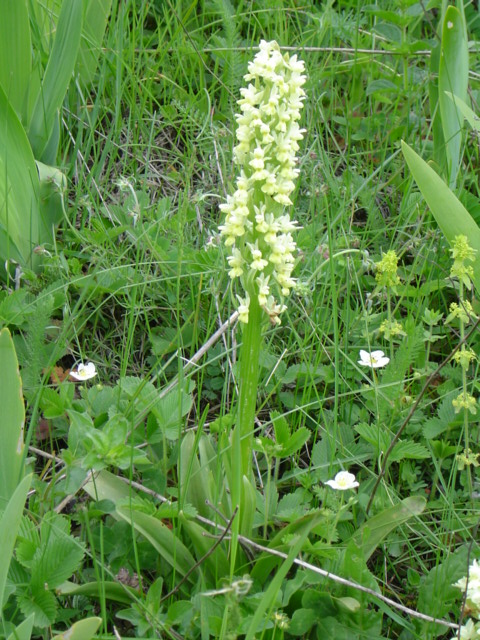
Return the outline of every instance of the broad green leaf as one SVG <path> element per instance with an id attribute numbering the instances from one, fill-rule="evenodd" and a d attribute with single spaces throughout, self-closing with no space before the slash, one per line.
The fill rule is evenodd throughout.
<path id="1" fill-rule="evenodd" d="M 272 411 L 270 414 L 275 433 L 275 439 L 277 444 L 284 446 L 288 443 L 291 433 L 289 425 L 286 419 L 283 415 L 276 411 Z"/>
<path id="2" fill-rule="evenodd" d="M 455 102 L 446 96 L 446 92 L 450 92 L 465 101 L 467 96 L 468 76 L 468 47 L 466 29 L 464 18 L 460 10 L 450 5 L 446 11 L 443 23 L 440 61 L 439 63 L 438 96 L 447 160 L 447 167 L 450 188 L 455 188 L 461 160 L 462 130 L 463 118 Z"/>
<path id="3" fill-rule="evenodd" d="M 38 204 L 39 183 L 38 174 L 31 148 L 20 120 L 9 102 L 4 90 L 0 86 L 0 248 L 3 252 L 0 256 L 0 264 L 3 265 L 6 259 L 18 257 L 23 265 L 33 268 L 38 261 L 31 251 L 45 239 L 46 229 L 41 222 Z M 8 251 L 5 241 L 12 243 L 12 252 Z"/>
<path id="4" fill-rule="evenodd" d="M 240 520 L 240 533 L 247 537 L 251 537 L 252 534 L 253 524 L 256 508 L 256 490 L 254 484 L 247 476 L 243 476 L 242 479 L 241 489 Z"/>
<path id="5" fill-rule="evenodd" d="M 57 612 L 58 603 L 53 593 L 44 588 L 40 589 L 31 590 L 27 588 L 17 595 L 17 599 L 18 605 L 23 614 L 26 616 L 34 615 L 34 626 L 44 628 L 48 627 L 55 621 Z"/>
<path id="6" fill-rule="evenodd" d="M 16 627 L 8 637 L 7 640 L 30 640 L 32 632 L 34 621 L 34 615 L 32 614 Z"/>
<path id="7" fill-rule="evenodd" d="M 2 445 L 0 449 L 0 508 L 4 508 L 16 489 L 20 480 L 24 448 L 23 435 L 25 416 L 24 404 L 22 394 L 22 386 L 14 344 L 9 331 L 5 328 L 0 333 L 0 405 L 2 409 L 2 419 L 0 423 L 0 437 Z"/>
<path id="8" fill-rule="evenodd" d="M 209 468 L 200 464 L 197 455 L 199 442 L 202 438 L 201 434 L 190 431 L 185 436 L 182 441 L 180 450 L 181 454 L 179 458 L 179 488 L 182 504 L 188 503 L 195 507 L 200 514 L 206 517 L 211 516 L 211 512 L 206 504 L 207 499 L 210 503 L 215 503 L 215 496 L 212 492 L 214 481 L 212 474 Z"/>
<path id="9" fill-rule="evenodd" d="M 92 83 L 97 66 L 108 18 L 111 8 L 112 0 L 87 0 L 84 4 L 84 9 L 83 28 L 78 55 L 76 70 L 83 84 L 88 85 Z"/>
<path id="10" fill-rule="evenodd" d="M 96 500 L 110 499 L 116 506 L 116 511 L 112 515 L 131 524 L 137 532 L 142 534 L 168 563 L 174 568 L 178 575 L 184 576 L 195 563 L 194 558 L 178 537 L 165 525 L 157 518 L 124 506 L 126 501 L 131 500 L 136 494 L 129 486 L 107 471 L 102 470 L 89 482 L 84 487 L 85 491 Z M 191 580 L 196 578 L 198 572 L 192 574 Z"/>
<path id="11" fill-rule="evenodd" d="M 449 92 L 446 92 L 446 96 L 453 102 L 454 102 L 457 108 L 475 131 L 480 132 L 480 119 L 470 107 L 460 98 L 456 96 Z"/>
<path id="12" fill-rule="evenodd" d="M 0 37 L 0 83 L 10 103 L 21 120 L 26 108 L 26 96 L 31 70 L 31 50 L 30 27 L 27 0 L 4 0 L 1 4 Z"/>
<path id="13" fill-rule="evenodd" d="M 139 597 L 139 593 L 132 588 L 118 582 L 105 581 L 99 582 L 95 581 L 82 584 L 77 584 L 69 581 L 65 581 L 56 589 L 56 593 L 62 595 L 79 595 L 99 599 L 103 596 L 108 600 L 124 604 L 128 604 L 135 600 Z"/>
<path id="14" fill-rule="evenodd" d="M 32 589 L 43 590 L 45 583 L 52 590 L 67 580 L 80 567 L 84 554 L 84 545 L 69 534 L 69 522 L 59 515 L 52 512 L 45 515 L 41 528 L 41 544 L 36 550 L 31 563 L 31 583 Z"/>
<path id="15" fill-rule="evenodd" d="M 116 510 L 116 514 L 121 518 L 133 526 L 135 530 L 143 535 L 152 545 L 167 563 L 174 569 L 176 573 L 183 577 L 195 564 L 195 560 L 191 554 L 175 533 L 159 520 L 154 517 L 139 511 L 123 506 L 117 506 Z M 190 577 L 190 581 L 194 580 L 198 574 L 198 569 Z"/>
<path id="16" fill-rule="evenodd" d="M 210 578 L 215 580 L 217 576 L 227 576 L 229 572 L 229 562 L 225 551 L 220 545 L 216 547 L 212 553 L 210 553 L 215 541 L 201 525 L 187 518 L 181 512 L 179 519 L 188 537 L 193 545 L 198 562 L 203 556 L 208 555 L 202 564 L 202 572 L 205 568 L 209 571 Z"/>
<path id="17" fill-rule="evenodd" d="M 428 450 L 423 444 L 409 440 L 406 441 L 399 441 L 393 449 L 389 457 L 389 462 L 399 461 L 405 459 L 429 459 L 431 456 Z"/>
<path id="18" fill-rule="evenodd" d="M 57 225 L 63 219 L 64 209 L 64 196 L 67 186 L 67 181 L 65 176 L 59 169 L 44 164 L 39 161 L 36 161 L 40 181 L 39 200 L 42 219 L 49 229 Z"/>
<path id="19" fill-rule="evenodd" d="M 56 115 L 63 102 L 65 94 L 73 74 L 79 46 L 82 27 L 82 15 L 83 11 L 82 0 L 70 0 L 70 2 L 63 2 L 58 20 L 54 42 L 47 65 L 41 88 L 36 100 L 28 132 L 29 137 L 35 157 L 50 164 L 54 164 L 55 158 L 44 158 L 44 151 L 53 132 Z"/>
<path id="20" fill-rule="evenodd" d="M 102 619 L 98 617 L 92 617 L 80 620 L 75 623 L 66 631 L 61 634 L 54 636 L 52 640 L 90 640 L 94 635 L 102 622 Z"/>
<path id="21" fill-rule="evenodd" d="M 471 247 L 477 251 L 476 258 L 473 264 L 474 276 L 473 281 L 477 291 L 480 291 L 480 229 L 469 213 L 451 190 L 432 168 L 402 140 L 402 150 L 410 170 L 418 186 L 438 224 L 448 241 L 451 245 L 457 235 L 465 235 Z"/>
<path id="22" fill-rule="evenodd" d="M 283 447 L 281 453 L 281 457 L 288 457 L 292 455 L 301 449 L 306 443 L 310 438 L 311 432 L 308 428 L 304 427 L 300 427 L 292 434 L 288 442 Z"/>
<path id="23" fill-rule="evenodd" d="M 5 588 L 7 576 L 20 523 L 27 495 L 31 482 L 31 474 L 21 481 L 11 497 L 0 519 L 0 547 L 1 551 L 0 556 L 0 611 L 1 611 L 4 599 Z"/>
<path id="24" fill-rule="evenodd" d="M 423 497 L 417 496 L 406 498 L 394 506 L 390 507 L 370 518 L 357 530 L 352 539 L 357 546 L 361 549 L 363 556 L 366 562 L 385 537 L 398 526 L 412 518 L 421 514 L 425 508 L 427 502 Z"/>
<path id="25" fill-rule="evenodd" d="M 289 524 L 278 532 L 268 543 L 268 548 L 275 549 L 288 553 L 288 545 L 286 541 L 296 536 L 304 537 L 305 532 L 309 532 L 315 527 L 321 524 L 325 519 L 324 514 L 317 511 L 304 516 Z M 278 556 L 274 556 L 265 552 L 258 558 L 254 567 L 251 573 L 251 577 L 263 584 L 282 560 Z"/>

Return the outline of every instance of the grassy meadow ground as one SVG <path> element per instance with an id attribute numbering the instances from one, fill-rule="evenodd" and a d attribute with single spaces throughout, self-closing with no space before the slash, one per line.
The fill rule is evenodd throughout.
<path id="1" fill-rule="evenodd" d="M 16 291 L 11 281 L 0 292 L 0 321 L 13 335 L 23 383 L 32 489 L 10 567 L 3 613 L 3 637 L 33 612 L 35 637 L 50 638 L 90 615 L 102 618 L 97 637 L 186 638 L 452 639 L 461 620 L 470 617 L 456 583 L 479 556 L 478 415 L 451 405 L 462 389 L 479 397 L 478 359 L 462 368 L 451 355 L 464 343 L 480 353 L 475 288 L 460 287 L 451 273 L 452 249 L 424 201 L 401 152 L 402 139 L 440 171 L 434 117 L 439 118 L 430 56 L 439 43 L 442 3 L 389 0 L 368 5 L 352 1 L 114 0 L 93 85 L 71 82 L 61 113 L 61 139 L 57 164 L 68 178 L 64 216 L 37 276 L 27 274 Z M 266 325 L 261 351 L 250 485 L 242 494 L 242 524 L 232 522 L 232 432 L 236 414 L 242 334 L 241 323 L 226 324 L 236 307 L 225 246 L 218 229 L 224 218 L 219 206 L 233 190 L 238 168 L 233 162 L 237 106 L 248 65 L 261 40 L 276 40 L 283 50 L 304 60 L 307 75 L 298 166 L 300 173 L 289 214 L 299 222 L 294 276 L 298 281 L 279 326 Z M 465 125 L 455 194 L 480 223 L 478 137 Z M 469 44 L 469 98 L 478 114 L 480 16 L 473 2 L 457 3 L 464 12 Z M 398 256 L 397 285 L 382 286 L 377 266 L 391 250 Z M 325 484 L 343 470 L 355 474 L 358 488 L 340 492 Z M 360 364 L 360 351 L 383 350 L 390 362 L 378 370 Z M 86 361 L 96 364 L 96 378 L 74 383 L 67 371 Z M 473 303 L 465 324 L 451 316 L 451 304 Z"/>

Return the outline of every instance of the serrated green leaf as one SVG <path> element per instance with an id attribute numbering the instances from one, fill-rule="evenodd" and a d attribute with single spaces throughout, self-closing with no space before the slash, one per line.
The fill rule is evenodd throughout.
<path id="1" fill-rule="evenodd" d="M 375 424 L 361 423 L 355 426 L 355 430 L 363 439 L 374 447 L 378 455 L 379 451 L 386 451 L 390 444 L 392 436 L 382 428 Z"/>
<path id="2" fill-rule="evenodd" d="M 399 461 L 403 459 L 427 459 L 431 457 L 431 455 L 428 450 L 423 444 L 412 441 L 400 441 L 394 447 L 389 456 L 389 462 Z"/>
<path id="3" fill-rule="evenodd" d="M 45 628 L 50 626 L 55 622 L 57 610 L 57 602 L 55 596 L 50 591 L 40 588 L 32 591 L 28 590 L 21 593 L 17 596 L 18 605 L 25 617 L 34 614 L 34 624 L 36 627 Z"/>
<path id="4" fill-rule="evenodd" d="M 272 411 L 270 414 L 275 433 L 275 439 L 277 444 L 284 446 L 287 444 L 291 434 L 290 428 L 286 419 L 283 415 L 276 411 Z"/>
<path id="5" fill-rule="evenodd" d="M 294 454 L 302 448 L 306 443 L 310 439 L 311 433 L 309 429 L 305 427 L 300 427 L 292 434 L 286 444 L 282 448 L 281 452 L 280 457 L 288 457 Z"/>
<path id="6" fill-rule="evenodd" d="M 54 589 L 71 577 L 73 573 L 79 569 L 84 555 L 84 546 L 80 541 L 71 537 L 57 536 L 52 536 L 49 541 L 43 544 L 41 548 L 37 550 L 32 562 L 32 587 L 35 585 L 41 586 L 47 584 L 49 589 Z"/>
<path id="7" fill-rule="evenodd" d="M 435 438 L 442 433 L 455 426 L 455 423 L 460 424 L 463 420 L 460 416 L 456 415 L 452 403 L 452 398 L 450 393 L 441 403 L 437 411 L 437 415 L 434 417 L 427 420 L 423 427 L 423 434 L 425 438 L 430 439 Z"/>

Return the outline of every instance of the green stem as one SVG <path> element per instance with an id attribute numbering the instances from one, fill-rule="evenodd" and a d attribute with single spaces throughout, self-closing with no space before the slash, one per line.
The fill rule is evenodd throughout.
<path id="1" fill-rule="evenodd" d="M 469 409 L 463 408 L 464 428 L 465 454 L 468 460 L 470 457 L 469 419 Z M 466 370 L 462 365 L 462 388 L 463 398 L 467 398 L 467 374 Z M 469 462 L 466 467 L 468 488 L 469 490 L 469 495 L 472 496 L 473 490 L 472 478 L 470 466 Z M 465 324 L 462 318 L 460 318 L 460 339 L 462 343 L 461 351 L 465 350 L 465 345 L 463 342 L 465 338 Z M 462 282 L 460 279 L 459 286 L 459 297 L 460 303 L 463 307 L 464 299 L 464 287 Z"/>
<path id="2" fill-rule="evenodd" d="M 253 294 L 250 298 L 249 315 L 249 322 L 244 326 L 243 339 L 240 358 L 240 369 L 238 415 L 236 428 L 240 441 L 241 465 L 241 475 L 249 477 L 251 470 L 251 456 L 258 391 L 259 363 L 260 350 L 262 339 L 262 310 L 258 302 L 257 296 Z"/>
<path id="3" fill-rule="evenodd" d="M 251 292 L 249 310 L 249 322 L 243 326 L 243 337 L 240 355 L 239 391 L 237 421 L 232 433 L 231 490 L 232 511 L 238 506 L 239 510 L 232 527 L 231 567 L 233 575 L 237 551 L 238 537 L 240 530 L 248 536 L 249 531 L 245 529 L 245 523 L 249 521 L 251 514 L 246 513 L 248 498 L 245 493 L 244 478 L 251 479 L 251 465 L 252 447 L 258 390 L 259 362 L 260 349 L 262 340 L 262 311 L 255 293 Z"/>

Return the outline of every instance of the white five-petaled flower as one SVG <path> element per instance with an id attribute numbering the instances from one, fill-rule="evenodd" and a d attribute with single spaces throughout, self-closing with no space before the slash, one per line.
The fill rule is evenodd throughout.
<path id="1" fill-rule="evenodd" d="M 380 368 L 385 366 L 390 362 L 390 358 L 386 357 L 383 351 L 378 350 L 371 352 L 360 350 L 360 359 L 357 363 L 363 366 L 367 366 L 373 368 Z"/>
<path id="2" fill-rule="evenodd" d="M 355 475 L 346 471 L 339 471 L 333 480 L 328 480 L 325 484 L 329 485 L 333 489 L 342 491 L 352 489 L 358 487 L 359 483 L 355 479 Z"/>
<path id="3" fill-rule="evenodd" d="M 75 371 L 70 371 L 70 376 L 76 380 L 80 381 L 84 381 L 96 377 L 97 373 L 95 365 L 91 362 L 87 362 L 86 364 L 80 363 Z"/>

